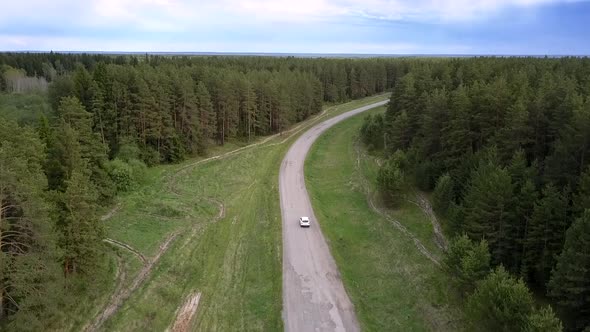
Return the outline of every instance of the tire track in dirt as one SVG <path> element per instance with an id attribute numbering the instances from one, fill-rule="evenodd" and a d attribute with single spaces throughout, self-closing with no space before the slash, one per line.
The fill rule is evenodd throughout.
<path id="1" fill-rule="evenodd" d="M 154 266 L 166 251 L 171 243 L 177 236 L 179 232 L 175 232 L 170 235 L 161 245 L 156 255 L 150 260 L 144 266 L 133 281 L 130 287 L 126 288 L 120 288 L 115 292 L 102 312 L 98 315 L 96 317 L 92 324 L 85 329 L 87 331 L 97 331 L 107 319 L 111 317 L 119 309 L 126 299 L 128 299 L 133 292 L 144 282 L 151 272 Z"/>
<path id="2" fill-rule="evenodd" d="M 430 203 L 426 197 L 422 193 L 418 192 L 416 196 L 417 201 L 407 200 L 411 203 L 419 207 L 429 218 L 433 227 L 435 242 L 441 250 L 446 251 L 448 247 L 448 243 L 442 231 L 442 228 L 432 207 Z"/>
<path id="3" fill-rule="evenodd" d="M 285 143 L 294 136 L 305 129 L 315 125 L 317 121 L 325 117 L 336 105 L 325 109 L 317 115 L 311 117 L 307 120 L 298 124 L 294 127 L 282 132 L 268 136 L 259 142 L 250 144 L 228 152 L 218 155 L 206 158 L 184 166 L 178 169 L 171 174 L 167 175 L 168 179 L 167 187 L 168 191 L 180 195 L 175 187 L 177 183 L 179 176 L 190 169 L 207 162 L 224 159 L 231 156 L 238 154 L 246 150 L 264 145 L 264 147 L 270 147 L 280 145 Z M 275 143 L 265 145 L 268 142 L 275 138 L 283 136 L 284 135 L 288 135 L 282 140 Z"/>
<path id="4" fill-rule="evenodd" d="M 299 127 L 311 125 L 307 123 L 301 123 L 295 127 L 281 133 L 271 135 L 259 142 L 247 145 L 231 151 L 204 159 L 195 162 L 184 166 L 175 171 L 172 175 L 169 175 L 169 179 L 167 183 L 167 191 L 171 192 L 177 195 L 181 195 L 176 187 L 178 179 L 181 175 L 193 168 L 207 162 L 224 159 L 231 156 L 239 154 L 244 151 L 263 145 L 275 138 L 283 135 L 295 130 L 295 132 L 291 133 L 283 140 L 279 142 L 267 145 L 268 146 L 276 146 L 284 143 L 294 135 L 304 129 Z M 323 117 L 328 109 L 326 109 L 311 121 L 314 121 Z"/>
<path id="5" fill-rule="evenodd" d="M 179 233 L 178 231 L 169 236 L 160 246 L 160 249 L 157 254 L 153 259 L 149 260 L 141 253 L 125 243 L 112 239 L 104 239 L 105 242 L 122 247 L 136 255 L 144 264 L 144 266 L 134 279 L 132 285 L 126 289 L 122 289 L 122 280 L 118 285 L 116 289 L 100 314 L 99 313 L 91 324 L 86 326 L 83 330 L 88 331 L 96 331 L 115 313 L 130 296 L 145 280 L 161 256 L 168 248 L 171 243 Z M 335 106 L 325 109 L 320 113 L 306 121 L 299 124 L 292 128 L 283 132 L 266 137 L 262 141 L 244 146 L 237 149 L 188 164 L 164 176 L 166 182 L 165 186 L 165 190 L 178 196 L 182 195 L 177 188 L 177 184 L 182 174 L 195 167 L 208 162 L 222 159 L 239 154 L 249 149 L 257 147 L 268 147 L 280 145 L 285 143 L 290 139 L 305 129 L 312 126 L 329 113 Z M 219 212 L 213 222 L 217 222 L 221 219 L 225 218 L 226 210 L 224 203 L 212 198 L 204 198 L 208 201 L 219 206 Z M 121 210 L 121 203 L 119 203 L 100 218 L 101 221 L 105 221 L 111 218 Z M 119 264 L 118 276 L 127 277 L 122 264 Z M 283 140 L 270 144 L 265 144 L 272 140 L 283 135 L 287 135 Z M 196 235 L 198 228 L 194 228 L 189 235 L 189 240 Z"/>
<path id="6" fill-rule="evenodd" d="M 225 218 L 226 213 L 225 206 L 223 202 L 212 198 L 207 198 L 208 201 L 218 206 L 219 211 L 216 217 L 214 218 L 213 223 L 214 223 L 224 218 Z"/>
<path id="7" fill-rule="evenodd" d="M 113 217 L 118 211 L 121 207 L 121 205 L 120 204 L 116 204 L 112 209 L 107 212 L 107 213 L 100 217 L 100 221 L 105 221 Z"/>
<path id="8" fill-rule="evenodd" d="M 127 244 L 124 243 L 113 239 L 108 238 L 104 238 L 103 241 L 110 244 L 123 248 L 129 251 L 135 255 L 141 260 L 144 265 L 148 262 L 147 258 L 140 252 L 135 249 Z"/>
<path id="9" fill-rule="evenodd" d="M 413 241 L 420 253 L 438 266 L 441 265 L 438 259 L 423 245 L 421 241 L 402 224 L 390 216 L 375 204 L 374 195 L 370 188 L 369 182 L 365 177 L 360 166 L 360 162 L 362 154 L 358 139 L 355 143 L 355 149 L 357 156 L 356 170 L 361 183 L 361 185 L 371 209 L 387 220 L 407 237 Z"/>
<path id="10" fill-rule="evenodd" d="M 188 296 L 183 305 L 177 312 L 176 317 L 171 329 L 167 329 L 167 331 L 176 332 L 187 332 L 190 327 L 197 310 L 201 295 L 201 292 L 193 292 Z"/>

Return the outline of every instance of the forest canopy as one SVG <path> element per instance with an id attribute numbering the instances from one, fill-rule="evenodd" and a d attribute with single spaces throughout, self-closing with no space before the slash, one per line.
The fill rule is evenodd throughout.
<path id="1" fill-rule="evenodd" d="M 566 327 L 573 330 L 581 330 L 590 324 L 590 247 L 584 245 L 588 240 L 588 216 L 590 205 L 590 58 L 470 58 L 437 62 L 416 60 L 408 72 L 396 81 L 386 114 L 366 118 L 361 131 L 362 139 L 370 149 L 383 152 L 387 159 L 380 172 L 380 182 L 388 181 L 398 155 L 403 154 L 411 165 L 404 168 L 406 178 L 412 178 L 415 185 L 425 191 L 434 191 L 434 207 L 451 235 L 466 235 L 470 241 L 484 241 L 489 251 L 491 268 L 502 266 L 514 276 L 521 278 L 534 290 L 546 295 L 557 304 L 565 319 Z M 385 197 L 401 197 L 396 188 L 380 185 Z"/>
<path id="2" fill-rule="evenodd" d="M 392 87 L 398 74 L 396 62 L 383 59 L 311 59 L 256 57 L 201 57 L 127 56 L 43 53 L 2 53 L 0 60 L 0 327 L 8 326 L 18 330 L 41 330 L 55 326 L 82 292 L 92 291 L 86 286 L 108 268 L 108 250 L 103 243 L 105 233 L 98 212 L 101 205 L 109 205 L 117 193 L 135 189 L 143 179 L 147 165 L 178 162 L 195 155 L 206 155 L 211 146 L 225 144 L 227 140 L 252 141 L 258 136 L 280 133 L 292 125 L 320 112 L 325 103 L 336 103 L 380 93 Z"/>
<path id="3" fill-rule="evenodd" d="M 503 297 L 493 289 L 496 282 L 507 280 L 523 299 L 510 305 L 529 304 L 531 295 L 523 289 L 521 277 L 532 290 L 545 293 L 565 316 L 566 329 L 581 330 L 590 323 L 590 251 L 588 231 L 590 200 L 590 58 L 388 58 L 348 59 L 273 57 L 65 54 L 51 53 L 0 53 L 0 325 L 27 330 L 40 330 L 58 320 L 68 305 L 75 305 L 75 294 L 105 266 L 104 232 L 98 213 L 100 205 L 108 205 L 118 193 L 136 188 L 148 166 L 178 162 L 195 155 L 206 155 L 210 147 L 232 140 L 250 141 L 259 136 L 275 134 L 321 111 L 324 105 L 391 91 L 391 100 L 385 114 L 367 118 L 360 135 L 370 149 L 382 151 L 387 158 L 379 175 L 380 189 L 391 204 L 402 198 L 401 183 L 413 179 L 420 189 L 434 192 L 434 208 L 445 221 L 448 232 L 459 236 L 456 244 L 472 250 L 457 251 L 456 263 L 465 261 L 461 254 L 471 252 L 469 270 L 450 269 L 462 277 L 462 286 L 478 295 L 469 303 L 477 315 L 483 315 Z M 526 307 L 519 322 L 532 330 L 541 326 L 561 327 L 551 310 Z"/>

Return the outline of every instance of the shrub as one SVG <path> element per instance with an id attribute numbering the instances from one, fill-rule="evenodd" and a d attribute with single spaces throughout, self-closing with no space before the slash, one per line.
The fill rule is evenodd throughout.
<path id="1" fill-rule="evenodd" d="M 141 161 L 137 159 L 132 159 L 128 161 L 128 164 L 131 168 L 132 172 L 132 181 L 134 186 L 143 183 L 144 180 L 146 176 L 147 168 L 146 164 Z"/>
<path id="2" fill-rule="evenodd" d="M 468 315 L 475 325 L 486 331 L 522 331 L 529 322 L 529 317 L 533 312 L 533 305 L 534 301 L 531 293 L 523 281 L 513 277 L 501 266 L 500 266 L 479 283 L 477 288 L 473 294 L 469 297 L 467 307 Z"/>
<path id="3" fill-rule="evenodd" d="M 116 157 L 117 158 L 127 162 L 134 159 L 140 159 L 141 152 L 136 142 L 129 138 L 125 138 L 121 140 L 121 142 Z"/>
<path id="4" fill-rule="evenodd" d="M 390 205 L 395 205 L 399 203 L 403 195 L 402 193 L 404 185 L 404 174 L 399 165 L 392 157 L 380 168 L 378 176 L 378 185 L 385 202 Z"/>
<path id="5" fill-rule="evenodd" d="M 152 166 L 156 165 L 160 163 L 161 159 L 160 153 L 152 147 L 149 146 L 144 149 L 141 150 L 141 160 L 143 160 L 147 166 Z"/>
<path id="6" fill-rule="evenodd" d="M 447 271 L 454 279 L 460 289 L 465 292 L 473 290 L 477 282 L 485 277 L 490 272 L 490 261 L 491 257 L 488 248 L 487 241 L 481 240 L 478 244 L 471 241 L 465 234 L 452 240 L 449 245 L 449 248 L 443 261 L 444 267 Z"/>
<path id="7" fill-rule="evenodd" d="M 132 159 L 126 162 L 118 158 L 108 162 L 107 169 L 110 177 L 115 185 L 118 192 L 124 192 L 136 187 L 136 186 L 142 182 L 145 177 L 147 166 L 141 161 L 136 159 Z"/>
<path id="8" fill-rule="evenodd" d="M 525 332 L 559 332 L 563 331 L 562 323 L 559 318 L 556 317 L 555 314 L 550 306 L 537 310 L 533 311 L 528 317 L 527 322 L 524 329 Z"/>
<path id="9" fill-rule="evenodd" d="M 116 158 L 108 163 L 108 172 L 110 177 L 114 183 L 117 189 L 117 191 L 121 192 L 129 190 L 133 184 L 133 171 L 130 165 L 124 161 L 120 159 Z"/>

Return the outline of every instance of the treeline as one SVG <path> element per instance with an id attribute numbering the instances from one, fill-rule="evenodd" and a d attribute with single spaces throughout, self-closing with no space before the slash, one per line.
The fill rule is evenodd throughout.
<path id="1" fill-rule="evenodd" d="M 50 82 L 49 99 L 55 110 L 61 98 L 68 96 L 79 98 L 86 111 L 93 114 L 93 130 L 99 133 L 110 157 L 115 156 L 121 141 L 136 140 L 142 152 L 142 159 L 149 164 L 178 161 L 191 154 L 204 153 L 210 144 L 223 144 L 227 138 L 245 138 L 276 133 L 320 110 L 323 102 L 342 102 L 379 93 L 391 88 L 406 64 L 392 59 L 312 59 L 261 57 L 207 57 L 117 56 L 75 54 L 70 55 L 51 53 L 31 54 L 23 53 L 0 53 L 0 91 L 22 91 L 26 88 L 43 90 L 43 82 Z"/>
<path id="2" fill-rule="evenodd" d="M 321 84 L 314 76 L 300 71 L 258 72 L 242 73 L 234 70 L 205 67 L 185 67 L 169 64 L 153 67 L 147 64 L 134 66 L 99 63 L 91 73 L 83 67 L 78 67 L 71 75 L 57 78 L 49 88 L 49 100 L 55 107 L 63 97 L 75 96 L 93 116 L 93 130 L 100 135 L 100 139 L 112 158 L 123 141 L 135 141 L 141 149 L 142 159 L 149 164 L 180 161 L 189 155 L 206 153 L 207 147 L 213 144 L 223 144 L 229 138 L 250 139 L 257 135 L 266 135 L 279 132 L 290 125 L 320 111 L 322 106 Z"/>
<path id="3" fill-rule="evenodd" d="M 382 149 L 391 158 L 381 169 L 379 180 L 381 189 L 392 204 L 401 199 L 399 182 L 412 180 L 421 190 L 434 190 L 434 207 L 447 222 L 447 230 L 453 234 L 464 234 L 475 243 L 485 240 L 492 269 L 501 266 L 514 276 L 522 278 L 534 291 L 542 291 L 557 304 L 568 329 L 581 330 L 590 324 L 590 221 L 588 214 L 590 203 L 590 58 L 539 59 L 533 58 L 473 58 L 459 60 L 415 61 L 407 74 L 396 82 L 388 108 L 384 116 L 368 117 L 362 129 L 362 139 L 372 149 Z M 497 270 L 491 278 L 506 279 L 505 272 Z"/>
<path id="4" fill-rule="evenodd" d="M 257 136 L 279 133 L 291 125 L 319 112 L 324 102 L 343 101 L 382 92 L 394 84 L 397 71 L 403 64 L 393 60 L 330 60 L 324 59 L 209 57 L 197 58 L 182 57 L 40 54 L 0 54 L 0 88 L 2 93 L 0 114 L 0 326 L 18 330 L 60 329 L 59 322 L 66 320 L 69 310 L 84 293 L 85 298 L 98 297 L 90 286 L 106 275 L 109 268 L 108 249 L 103 245 L 104 231 L 98 213 L 100 206 L 108 204 L 117 193 L 134 188 L 141 182 L 147 165 L 176 162 L 197 154 L 205 154 L 211 145 L 224 144 L 227 139 L 249 141 Z M 48 82 L 47 92 L 39 87 Z M 27 115 L 19 117 L 21 111 Z"/>

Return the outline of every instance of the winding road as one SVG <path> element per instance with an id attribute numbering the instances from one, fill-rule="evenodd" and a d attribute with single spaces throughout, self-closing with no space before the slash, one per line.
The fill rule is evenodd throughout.
<path id="1" fill-rule="evenodd" d="M 304 166 L 305 158 L 314 141 L 326 130 L 342 120 L 376 107 L 384 105 L 389 101 L 382 101 L 347 112 L 317 124 L 306 132 L 291 146 L 282 163 L 279 176 L 279 185 L 283 226 L 283 317 L 285 330 L 289 332 L 308 331 L 359 331 L 360 329 L 352 304 L 343 286 L 337 267 L 315 217 L 305 185 L 304 174 Z M 311 227 L 306 229 L 300 228 L 298 222 L 299 216 L 310 216 L 312 223 Z"/>

